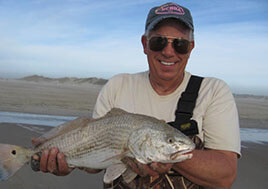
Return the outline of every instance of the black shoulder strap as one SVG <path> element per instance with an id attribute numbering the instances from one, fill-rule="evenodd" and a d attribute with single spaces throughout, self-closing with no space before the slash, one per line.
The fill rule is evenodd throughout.
<path id="1" fill-rule="evenodd" d="M 182 94 L 178 102 L 177 106 L 177 110 L 175 111 L 175 115 L 176 117 L 174 122 L 169 122 L 170 125 L 178 129 L 187 135 L 191 135 L 198 134 L 198 130 L 196 121 L 192 120 L 191 119 L 196 104 L 196 100 L 198 96 L 198 94 L 203 78 L 198 76 L 192 75 L 189 81 L 185 91 Z"/>

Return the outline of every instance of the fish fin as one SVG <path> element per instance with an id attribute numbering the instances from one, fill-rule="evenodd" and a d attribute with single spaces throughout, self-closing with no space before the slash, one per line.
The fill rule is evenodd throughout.
<path id="1" fill-rule="evenodd" d="M 128 114 L 129 113 L 124 110 L 119 108 L 113 108 L 108 112 L 107 113 L 104 117 L 110 117 L 118 115 Z"/>
<path id="2" fill-rule="evenodd" d="M 120 163 L 119 164 L 115 164 L 108 167 L 105 172 L 103 180 L 106 184 L 110 183 L 114 180 L 118 178 L 120 176 L 125 172 L 127 168 L 124 164 Z"/>
<path id="3" fill-rule="evenodd" d="M 134 180 L 137 175 L 137 173 L 135 173 L 132 169 L 128 168 L 127 169 L 122 175 L 123 178 L 126 183 L 130 183 L 133 179 Z"/>
<path id="4" fill-rule="evenodd" d="M 144 160 L 144 159 L 137 157 L 134 158 L 140 163 L 144 164 L 148 164 L 149 163 Z"/>
<path id="5" fill-rule="evenodd" d="M 90 122 L 94 121 L 94 119 L 87 117 L 81 117 L 74 120 L 69 121 L 58 126 L 52 129 L 46 133 L 37 138 L 33 139 L 32 142 L 34 146 L 35 147 L 36 147 L 51 139 L 68 132 L 75 129 L 86 126 Z"/>
<path id="6" fill-rule="evenodd" d="M 23 165 L 29 161 L 31 156 L 34 153 L 29 149 L 28 149 L 18 146 L 6 144 L 0 144 L 0 181 L 2 181 L 6 180 L 17 172 Z"/>

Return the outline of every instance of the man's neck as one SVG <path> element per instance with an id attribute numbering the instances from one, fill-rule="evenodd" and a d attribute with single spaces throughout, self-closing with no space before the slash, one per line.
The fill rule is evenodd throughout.
<path id="1" fill-rule="evenodd" d="M 170 94 L 176 90 L 179 87 L 183 80 L 184 76 L 185 75 L 180 76 L 182 77 L 174 78 L 174 80 L 159 80 L 154 78 L 149 75 L 149 77 L 150 83 L 152 87 L 156 92 L 157 94 L 163 96 L 161 95 L 166 95 Z"/>

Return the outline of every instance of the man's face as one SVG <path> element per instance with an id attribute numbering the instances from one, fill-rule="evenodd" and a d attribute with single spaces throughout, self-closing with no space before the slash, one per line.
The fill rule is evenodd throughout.
<path id="1" fill-rule="evenodd" d="M 181 54 L 175 51 L 172 45 L 172 42 L 168 42 L 168 43 L 164 49 L 160 51 L 154 51 L 149 48 L 148 41 L 152 36 L 165 36 L 168 38 L 183 38 L 189 40 L 189 32 L 184 28 L 173 22 L 164 23 L 159 26 L 155 31 L 150 32 L 150 36 L 148 38 L 145 36 L 142 37 L 142 41 L 144 50 L 144 52 L 147 56 L 150 72 L 150 78 L 154 80 L 164 80 L 166 81 L 175 80 L 179 78 L 183 78 L 184 71 L 189 57 L 192 49 L 194 48 L 194 42 L 191 42 L 190 49 L 187 54 Z"/>

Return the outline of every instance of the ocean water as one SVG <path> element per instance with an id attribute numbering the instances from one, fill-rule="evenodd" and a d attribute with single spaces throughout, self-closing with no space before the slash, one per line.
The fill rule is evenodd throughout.
<path id="1" fill-rule="evenodd" d="M 30 114 L 26 113 L 8 112 L 0 112 L 0 122 L 15 123 L 32 124 L 36 125 L 40 125 L 53 126 L 51 127 L 57 126 L 67 121 L 74 119 L 78 117 L 68 116 L 58 116 L 50 115 Z M 264 143 L 264 142 L 268 143 L 268 129 L 247 128 L 241 128 L 240 131 L 241 140 L 245 142 Z"/>
<path id="2" fill-rule="evenodd" d="M 54 126 L 52 127 L 57 126 L 67 121 L 75 119 L 77 117 L 67 116 L 58 116 L 50 115 L 32 114 L 27 113 L 9 112 L 0 112 L 0 122 L 15 123 L 32 124 L 37 125 Z"/>

